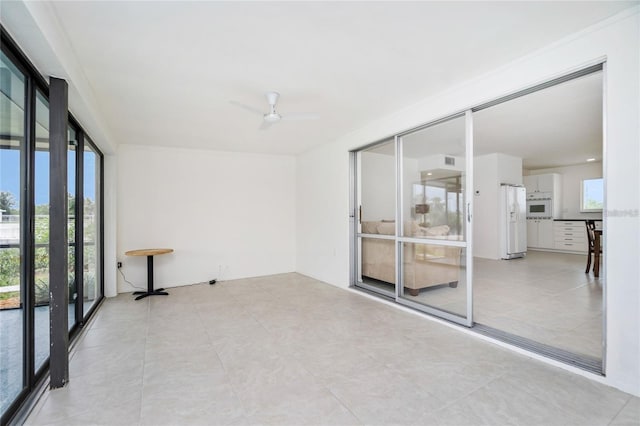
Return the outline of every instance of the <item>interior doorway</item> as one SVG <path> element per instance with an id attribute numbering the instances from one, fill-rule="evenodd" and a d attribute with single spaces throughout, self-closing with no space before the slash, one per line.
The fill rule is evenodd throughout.
<path id="1" fill-rule="evenodd" d="M 534 345 L 567 357 L 574 355 L 591 368 L 600 367 L 603 353 L 603 295 L 605 275 L 602 271 L 594 271 L 593 265 L 585 272 L 591 245 L 586 221 L 593 221 L 602 237 L 602 213 L 604 208 L 603 161 L 603 72 L 597 68 L 589 73 L 474 112 L 474 159 L 476 178 L 474 253 L 475 286 L 474 303 L 475 321 Z M 523 257 L 505 261 L 496 249 L 501 242 L 498 230 L 504 225 L 504 214 L 493 201 L 485 196 L 488 185 L 498 185 L 504 183 L 526 187 L 525 217 L 519 219 L 525 224 L 527 243 Z M 494 169 L 499 170 L 493 182 L 487 181 L 487 172 Z M 606 253 L 598 261 L 600 267 Z"/>

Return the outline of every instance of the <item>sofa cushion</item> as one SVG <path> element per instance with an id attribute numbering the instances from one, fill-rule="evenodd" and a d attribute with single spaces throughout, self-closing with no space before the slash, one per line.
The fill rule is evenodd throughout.
<path id="1" fill-rule="evenodd" d="M 427 236 L 444 236 L 448 234 L 450 229 L 448 225 L 441 225 L 439 226 L 432 227 L 424 229 L 424 234 Z"/>
<path id="2" fill-rule="evenodd" d="M 395 226 L 396 228 L 395 222 L 379 222 L 377 226 L 377 233 L 383 235 L 395 235 Z"/>
<path id="3" fill-rule="evenodd" d="M 362 228 L 362 233 L 369 234 L 377 234 L 378 232 L 377 227 L 379 223 L 380 222 L 374 221 L 364 221 L 365 222 L 362 222 L 361 230 Z"/>

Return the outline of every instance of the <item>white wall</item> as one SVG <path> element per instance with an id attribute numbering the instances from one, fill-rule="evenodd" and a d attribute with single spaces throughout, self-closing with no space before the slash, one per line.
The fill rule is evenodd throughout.
<path id="1" fill-rule="evenodd" d="M 607 57 L 605 85 L 607 94 L 604 109 L 606 115 L 605 168 L 608 211 L 604 222 L 606 235 L 604 275 L 607 281 L 607 365 L 606 378 L 591 377 L 640 396 L 640 266 L 637 258 L 640 251 L 640 192 L 637 185 L 640 181 L 639 118 L 639 51 L 640 35 L 639 8 L 635 7 L 600 24 L 557 42 L 546 48 L 385 118 L 377 119 L 367 126 L 300 156 L 298 164 L 297 255 L 297 271 L 342 287 L 349 286 L 349 172 L 348 151 L 388 136 L 566 73 Z"/>
<path id="2" fill-rule="evenodd" d="M 498 244 L 498 201 L 497 160 L 494 154 L 479 156 L 474 158 L 474 193 L 473 197 L 474 209 L 473 216 L 474 220 L 473 233 L 473 255 L 479 257 L 493 259 L 497 259 L 499 247 Z"/>
<path id="3" fill-rule="evenodd" d="M 117 155 L 104 155 L 104 180 L 103 184 L 104 192 L 104 216 L 103 220 L 104 224 L 104 295 L 107 297 L 113 297 L 117 295 L 117 271 L 116 267 L 117 257 L 117 219 L 118 215 L 117 206 Z"/>
<path id="4" fill-rule="evenodd" d="M 225 280 L 295 271 L 295 158 L 291 156 L 275 156 L 218 152 L 214 151 L 121 145 L 118 150 L 118 231 L 117 258 L 124 263 L 123 270 L 128 280 L 146 288 L 146 257 L 125 257 L 124 252 L 129 250 L 156 247 L 173 248 L 176 252 L 154 258 L 156 287 L 170 287 L 206 281 L 213 278 Z M 133 291 L 119 276 L 118 291 Z"/>
<path id="5" fill-rule="evenodd" d="M 340 287 L 347 287 L 349 279 L 349 215 L 353 213 L 349 209 L 349 185 L 350 168 L 349 153 L 339 143 L 328 144 L 305 155 L 299 156 L 297 160 L 296 223 L 296 271 Z"/>
<path id="6" fill-rule="evenodd" d="M 557 173 L 561 175 L 561 218 L 568 219 L 602 219 L 602 213 L 580 213 L 580 196 L 582 180 L 601 177 L 603 176 L 602 162 L 594 162 L 579 165 L 542 169 L 532 170 L 525 174 L 532 175 L 552 173 Z"/>
<path id="7" fill-rule="evenodd" d="M 499 208 L 500 184 L 504 183 L 516 185 L 522 184 L 522 159 L 500 153 L 493 153 L 474 158 L 474 205 L 473 214 L 474 218 L 473 253 L 474 257 L 493 259 L 500 259 L 500 224 L 501 218 Z"/>

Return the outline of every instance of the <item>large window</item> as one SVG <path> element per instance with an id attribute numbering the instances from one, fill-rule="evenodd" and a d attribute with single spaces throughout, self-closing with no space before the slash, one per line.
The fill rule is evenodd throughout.
<path id="1" fill-rule="evenodd" d="M 2 32 L 2 49 L 0 55 L 0 416 L 0 423 L 6 424 L 47 372 L 50 360 L 50 333 L 68 333 L 72 339 L 104 295 L 101 276 L 103 262 L 101 244 L 102 225 L 100 212 L 102 155 L 70 114 L 67 142 L 67 182 L 51 177 L 51 154 L 56 146 L 49 124 L 50 113 L 56 112 L 54 102 L 50 103 L 47 84 L 21 55 L 6 33 Z M 68 193 L 67 241 L 68 263 L 60 280 L 69 291 L 68 320 L 60 330 L 51 330 L 50 313 L 50 283 L 50 269 L 54 270 L 50 255 L 56 244 L 50 237 L 50 196 L 66 189 Z"/>
<path id="2" fill-rule="evenodd" d="M 23 359 L 25 355 L 23 338 L 25 318 L 23 265 L 21 261 L 25 248 L 22 238 L 23 233 L 21 215 L 23 202 L 22 193 L 22 172 L 21 161 L 26 150 L 24 134 L 25 126 L 26 77 L 4 53 L 0 53 L 0 410 L 4 413 L 25 387 Z"/>

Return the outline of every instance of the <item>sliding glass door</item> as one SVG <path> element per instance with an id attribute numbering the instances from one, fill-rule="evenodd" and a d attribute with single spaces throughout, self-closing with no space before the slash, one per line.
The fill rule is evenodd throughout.
<path id="1" fill-rule="evenodd" d="M 399 136 L 400 156 L 400 207 L 403 225 L 398 240 L 403 269 L 402 273 L 403 285 L 398 292 L 399 302 L 446 318 L 467 325 L 471 325 L 471 282 L 467 278 L 468 253 L 467 236 L 469 227 L 467 213 L 467 186 L 470 175 L 467 171 L 467 150 L 466 129 L 467 122 L 465 114 L 454 117 Z"/>
<path id="2" fill-rule="evenodd" d="M 355 285 L 394 298 L 397 302 L 468 326 L 472 324 L 470 249 L 468 243 L 471 227 L 468 215 L 471 207 L 466 188 L 471 187 L 472 174 L 468 172 L 468 156 L 471 151 L 471 126 L 470 111 L 405 133 L 355 153 L 354 160 L 356 190 L 354 196 L 356 245 L 354 267 L 357 271 Z"/>
<path id="3" fill-rule="evenodd" d="M 27 151 L 25 133 L 26 76 L 12 62 L 4 53 L 0 51 L 0 239 L 0 414 L 5 411 L 26 387 L 25 347 L 24 343 L 26 308 L 25 303 L 26 283 L 24 258 L 26 249 L 22 216 L 25 201 L 22 189 L 24 185 L 24 165 Z"/>
<path id="4" fill-rule="evenodd" d="M 599 267 L 606 253 L 606 233 L 604 122 L 603 64 L 597 64 L 491 101 L 458 114 L 397 134 L 392 138 L 352 153 L 354 190 L 352 199 L 354 246 L 352 271 L 358 270 L 354 284 L 392 297 L 397 303 L 453 321 L 500 340 L 591 371 L 604 372 L 606 274 Z M 509 198 L 509 194 L 519 194 L 520 200 Z M 477 288 L 473 291 L 472 276 Z"/>
<path id="5" fill-rule="evenodd" d="M 101 284 L 102 270 L 100 261 L 101 257 L 101 218 L 100 213 L 101 209 L 100 158 L 96 149 L 88 138 L 84 138 L 83 167 L 83 182 L 84 198 L 82 208 L 83 231 L 82 258 L 83 292 L 82 309 L 83 317 L 102 297 L 101 290 Z"/>
<path id="6" fill-rule="evenodd" d="M 357 167 L 359 171 L 357 197 L 358 215 L 357 230 L 358 264 L 356 285 L 371 291 L 395 298 L 396 268 L 396 158 L 395 154 L 396 148 L 395 141 L 391 139 L 383 142 L 371 148 L 360 151 L 356 156 Z"/>
<path id="7" fill-rule="evenodd" d="M 49 144 L 49 104 L 43 93 L 39 89 L 36 93 L 35 129 L 34 178 L 34 190 L 33 201 L 35 206 L 34 217 L 34 254 L 33 263 L 34 313 L 35 371 L 38 371 L 49 357 L 50 320 L 49 311 L 49 195 L 50 184 L 49 165 L 50 161 Z"/>

